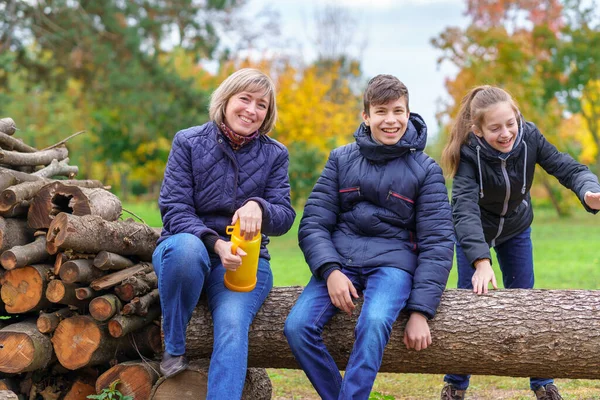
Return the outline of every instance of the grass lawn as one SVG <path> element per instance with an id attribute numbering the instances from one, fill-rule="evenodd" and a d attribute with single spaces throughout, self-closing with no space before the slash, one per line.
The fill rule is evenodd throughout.
<path id="1" fill-rule="evenodd" d="M 600 289 L 600 255 L 597 249 L 600 238 L 600 216 L 593 216 L 584 212 L 578 212 L 570 219 L 558 219 L 552 210 L 537 209 L 533 228 L 534 257 L 536 278 L 536 288 L 563 289 Z M 438 398 L 443 382 L 443 375 L 381 373 L 375 382 L 373 399 L 406 399 L 417 400 Z M 293 228 L 285 236 L 273 238 L 269 247 L 272 258 L 272 267 L 276 286 L 305 285 L 311 275 L 297 244 L 297 228 L 299 221 L 298 217 Z M 471 379 L 471 385 L 468 392 L 468 399 L 494 400 L 503 399 L 530 399 L 535 397 L 529 389 L 528 379 L 490 376 L 476 376 Z M 272 369 L 268 371 L 273 382 L 273 399 L 315 399 L 319 398 L 301 370 Z M 600 380 L 584 380 L 558 379 L 556 383 L 565 399 L 600 399 Z M 140 205 L 124 205 L 124 208 L 140 216 L 151 226 L 161 226 L 156 206 Z M 456 287 L 456 269 L 452 269 L 447 287 Z M 495 260 L 497 282 L 501 285 L 501 276 Z"/>

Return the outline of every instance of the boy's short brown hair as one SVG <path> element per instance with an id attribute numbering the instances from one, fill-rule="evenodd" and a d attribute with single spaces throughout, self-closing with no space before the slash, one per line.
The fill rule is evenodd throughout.
<path id="1" fill-rule="evenodd" d="M 409 93 L 407 87 L 399 79 L 394 76 L 386 74 L 381 74 L 374 77 L 369 81 L 363 97 L 364 107 L 364 111 L 366 115 L 369 115 L 369 109 L 371 105 L 381 105 L 404 97 L 406 100 L 407 111 L 409 111 Z"/>

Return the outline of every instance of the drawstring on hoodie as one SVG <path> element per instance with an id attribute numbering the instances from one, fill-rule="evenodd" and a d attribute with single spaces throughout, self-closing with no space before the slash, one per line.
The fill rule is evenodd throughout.
<path id="1" fill-rule="evenodd" d="M 527 150 L 528 150 L 526 142 L 523 139 L 523 144 L 525 149 L 525 153 L 523 169 L 523 185 L 521 190 L 521 194 L 525 194 L 526 188 L 526 176 L 527 156 Z"/>
<path id="2" fill-rule="evenodd" d="M 477 154 L 477 161 L 479 177 L 480 189 L 480 198 L 484 198 L 483 183 L 482 174 L 482 170 L 480 158 L 480 152 L 481 146 L 477 144 L 476 148 Z"/>

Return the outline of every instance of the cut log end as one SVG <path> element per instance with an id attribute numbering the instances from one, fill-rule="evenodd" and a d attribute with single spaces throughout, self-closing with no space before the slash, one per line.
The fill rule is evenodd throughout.
<path id="1" fill-rule="evenodd" d="M 26 333 L 8 332 L 4 332 L 0 331 L 0 371 L 6 373 L 18 373 L 22 371 L 31 364 L 35 353 L 34 343 Z"/>
<path id="2" fill-rule="evenodd" d="M 0 255 L 0 262 L 3 267 L 7 270 L 11 270 L 15 268 L 17 264 L 17 258 L 15 254 L 11 251 L 7 250 Z"/>
<path id="3" fill-rule="evenodd" d="M 112 337 L 118 338 L 123 336 L 123 327 L 120 322 L 115 320 L 111 320 L 108 324 L 108 328 L 109 332 Z"/>
<path id="4" fill-rule="evenodd" d="M 102 333 L 96 324 L 90 317 L 82 316 L 74 316 L 60 322 L 54 333 L 52 340 L 55 352 L 60 363 L 66 368 L 73 370 L 86 366 L 89 362 L 93 353 L 97 350 L 101 342 Z"/>

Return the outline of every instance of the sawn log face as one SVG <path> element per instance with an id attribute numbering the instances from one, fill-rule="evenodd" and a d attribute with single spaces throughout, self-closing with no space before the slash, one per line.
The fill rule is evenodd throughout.
<path id="1" fill-rule="evenodd" d="M 600 378 L 600 291 L 586 290 L 498 290 L 479 297 L 468 290 L 448 290 L 444 293 L 437 315 L 430 323 L 433 344 L 427 349 L 419 352 L 406 350 L 402 340 L 407 317 L 404 312 L 394 325 L 392 335 L 384 355 L 380 372 L 425 373 L 468 373 L 484 375 L 518 376 L 522 377 L 541 376 L 594 379 Z M 249 333 L 249 367 L 298 368 L 283 333 L 285 319 L 303 287 L 275 287 L 256 317 Z M 341 370 L 345 367 L 353 345 L 355 323 L 360 310 L 359 305 L 351 318 L 340 312 L 326 327 L 322 337 Z M 188 328 L 187 345 L 188 356 L 194 359 L 210 356 L 212 345 L 212 324 L 206 303 L 203 299 L 195 310 Z"/>

